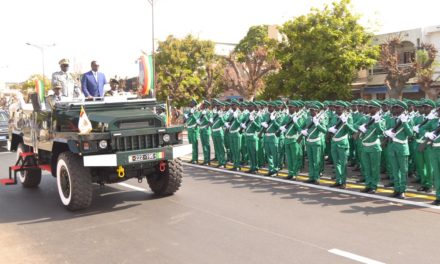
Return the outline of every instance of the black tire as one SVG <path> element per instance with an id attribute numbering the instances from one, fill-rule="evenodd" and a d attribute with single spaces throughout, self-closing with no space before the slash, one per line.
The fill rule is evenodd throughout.
<path id="1" fill-rule="evenodd" d="M 152 191 L 157 195 L 162 196 L 166 196 L 174 194 L 180 187 L 181 185 L 183 173 L 183 168 L 181 159 L 176 159 L 168 162 L 167 166 L 164 172 L 160 172 L 158 167 L 156 174 L 151 176 L 147 177 L 147 181 Z"/>
<path id="2" fill-rule="evenodd" d="M 84 209 L 90 206 L 92 199 L 92 184 L 90 170 L 83 166 L 83 162 L 81 157 L 69 152 L 64 152 L 59 155 L 56 168 L 56 172 L 58 192 L 62 203 L 66 208 L 72 211 Z"/>
<path id="3" fill-rule="evenodd" d="M 33 188 L 37 187 L 40 183 L 42 174 L 41 170 L 31 170 L 27 171 L 17 172 L 18 179 L 21 183 L 23 187 L 28 188 Z M 30 152 L 31 150 L 30 148 L 22 143 L 19 143 L 17 147 L 17 161 L 21 152 Z M 29 165 L 37 165 L 35 164 L 26 164 Z"/>

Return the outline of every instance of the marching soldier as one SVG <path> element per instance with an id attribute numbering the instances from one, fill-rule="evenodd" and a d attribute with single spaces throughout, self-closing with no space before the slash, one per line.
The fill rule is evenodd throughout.
<path id="1" fill-rule="evenodd" d="M 198 162 L 198 148 L 199 128 L 197 122 L 200 116 L 200 112 L 197 109 L 197 102 L 193 99 L 190 103 L 190 108 L 189 112 L 185 113 L 184 116 L 188 134 L 188 140 L 191 145 L 192 143 L 192 158 L 190 162 L 193 164 L 197 164 Z"/>
<path id="2" fill-rule="evenodd" d="M 298 138 L 301 130 L 304 125 L 304 119 L 302 113 L 299 109 L 302 108 L 300 104 L 294 101 L 289 101 L 288 105 L 289 113 L 290 114 L 286 116 L 290 119 L 287 124 L 280 128 L 284 132 L 285 130 L 285 139 L 284 143 L 288 170 L 288 174 L 287 179 L 293 179 L 295 180 L 301 166 L 302 158 L 302 149 L 301 142 L 298 142 Z"/>
<path id="3" fill-rule="evenodd" d="M 323 106 L 318 102 L 313 103 L 309 104 L 310 117 L 308 117 L 306 121 L 307 126 L 300 132 L 306 139 L 306 144 L 309 169 L 309 178 L 306 182 L 308 183 L 319 184 L 319 180 L 321 171 L 321 167 L 323 163 L 323 152 L 324 136 L 327 131 L 325 121 L 323 117 L 324 112 L 322 110 Z"/>
<path id="4" fill-rule="evenodd" d="M 203 155 L 204 159 L 202 165 L 209 165 L 210 163 L 210 154 L 211 150 L 210 145 L 210 140 L 211 132 L 210 121 L 214 121 L 212 119 L 211 111 L 209 109 L 210 105 L 210 101 L 204 100 L 203 104 L 201 106 L 201 114 L 198 120 L 197 119 L 197 123 L 200 129 L 200 137 L 202 145 Z"/>
<path id="5" fill-rule="evenodd" d="M 331 155 L 335 169 L 336 181 L 333 187 L 338 187 L 342 189 L 346 189 L 346 181 L 347 173 L 346 169 L 349 151 L 349 143 L 348 139 L 350 134 L 356 131 L 353 127 L 353 121 L 351 117 L 348 112 L 344 111 L 347 106 L 344 102 L 338 101 L 334 103 L 335 107 L 335 117 L 329 125 L 330 127 L 328 130 L 332 135 L 330 140 L 331 144 Z"/>
<path id="6" fill-rule="evenodd" d="M 434 182 L 436 193 L 436 200 L 432 203 L 437 206 L 440 205 L 440 127 L 439 118 L 435 118 L 436 122 L 430 122 L 430 127 L 429 132 L 425 133 L 425 138 L 429 139 L 432 143 L 432 148 L 430 157 L 430 161 L 434 178 Z M 440 116 L 440 102 L 437 102 L 436 106 L 437 108 L 437 116 Z"/>
<path id="7" fill-rule="evenodd" d="M 394 182 L 394 192 L 392 196 L 401 199 L 405 198 L 404 194 L 406 190 L 408 169 L 408 160 L 409 152 L 408 137 L 412 137 L 412 130 L 410 126 L 409 117 L 405 112 L 408 107 L 406 103 L 402 101 L 395 101 L 392 107 L 392 114 L 397 118 L 393 118 L 393 122 L 390 122 L 387 126 L 387 130 L 385 131 L 385 135 L 392 140 L 388 147 L 389 147 L 390 160 L 392 169 L 392 175 Z"/>
<path id="8" fill-rule="evenodd" d="M 243 127 L 244 129 L 243 136 L 245 137 L 248 155 L 250 163 L 250 169 L 247 173 L 253 173 L 257 172 L 259 168 L 258 161 L 258 154 L 260 146 L 259 147 L 258 133 L 261 129 L 261 125 L 260 116 L 258 115 L 258 111 L 257 104 L 253 102 L 249 102 L 250 107 L 250 111 L 249 116 L 246 122 Z"/>
<path id="9" fill-rule="evenodd" d="M 384 129 L 382 119 L 380 113 L 381 105 L 375 101 L 369 101 L 368 105 L 370 116 L 366 121 L 357 128 L 362 133 L 359 137 L 362 147 L 361 158 L 363 162 L 364 169 L 363 169 L 365 180 L 365 188 L 361 192 L 373 194 L 376 193 L 377 188 L 380 178 L 381 146 L 380 138 L 382 137 Z"/>
<path id="10" fill-rule="evenodd" d="M 215 99 L 213 102 L 214 107 L 213 112 L 212 122 L 212 138 L 214 146 L 215 153 L 215 157 L 217 158 L 218 163 L 217 168 L 225 168 L 226 164 L 225 154 L 224 137 L 224 126 L 225 122 L 224 119 L 225 117 L 221 108 L 223 105 L 223 103 Z"/>
<path id="11" fill-rule="evenodd" d="M 248 152 L 246 143 L 246 138 L 242 133 L 244 129 L 243 126 L 248 120 L 250 111 L 248 110 L 249 106 L 248 102 L 240 102 L 239 109 L 240 107 L 241 115 L 242 115 L 241 120 L 242 124 L 241 125 L 240 133 L 242 134 L 241 137 L 241 147 L 240 151 L 241 155 L 241 165 L 244 165 L 248 163 Z"/>
<path id="12" fill-rule="evenodd" d="M 276 104 L 275 102 L 270 102 L 268 108 L 268 112 L 262 117 L 262 121 L 261 125 L 263 129 L 261 132 L 262 133 L 267 163 L 268 163 L 268 172 L 266 176 L 271 176 L 278 173 L 278 138 L 276 134 L 279 129 L 279 124 L 277 120 L 277 114 L 275 110 Z"/>
<path id="13" fill-rule="evenodd" d="M 275 102 L 277 103 L 277 107 L 278 117 L 280 127 L 286 125 L 291 119 L 287 113 L 288 113 L 287 106 L 282 100 Z M 284 166 L 285 160 L 285 138 L 284 133 L 279 133 L 278 142 L 278 162 L 277 166 L 280 171 Z"/>
<path id="14" fill-rule="evenodd" d="M 232 157 L 233 167 L 231 170 L 235 171 L 239 171 L 241 167 L 240 153 L 241 151 L 241 136 L 240 131 L 242 120 L 242 116 L 240 111 L 238 107 L 239 103 L 237 100 L 233 99 L 231 102 L 233 112 L 230 115 L 228 120 L 225 124 L 227 130 L 229 130 L 229 140 Z"/>
<path id="15" fill-rule="evenodd" d="M 224 121 L 225 125 L 224 130 L 224 142 L 226 154 L 226 162 L 232 162 L 232 154 L 230 146 L 230 141 L 229 128 L 226 127 L 226 124 L 228 121 L 232 116 L 231 116 L 233 112 L 232 107 L 230 102 L 226 101 L 223 102 L 224 106 Z"/>
<path id="16" fill-rule="evenodd" d="M 258 157 L 257 161 L 259 169 L 260 168 L 261 168 L 265 165 L 266 161 L 266 157 L 264 147 L 264 138 L 261 136 L 259 136 L 258 139 L 258 144 L 259 148 L 257 153 Z M 264 101 L 256 102 L 257 106 L 258 104 L 258 110 L 257 115 L 260 119 L 260 124 L 261 126 L 262 119 L 264 115 L 265 115 L 267 110 L 266 107 L 266 102 Z"/>

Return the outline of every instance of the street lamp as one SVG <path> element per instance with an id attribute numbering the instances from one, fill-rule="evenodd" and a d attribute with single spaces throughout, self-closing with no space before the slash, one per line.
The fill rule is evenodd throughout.
<path id="1" fill-rule="evenodd" d="M 52 47 L 56 45 L 55 43 L 51 44 L 42 44 L 40 45 L 34 44 L 27 42 L 25 44 L 36 48 L 40 50 L 42 55 L 42 62 L 43 76 L 43 80 L 44 82 L 45 72 L 45 57 L 44 52 L 45 48 Z"/>

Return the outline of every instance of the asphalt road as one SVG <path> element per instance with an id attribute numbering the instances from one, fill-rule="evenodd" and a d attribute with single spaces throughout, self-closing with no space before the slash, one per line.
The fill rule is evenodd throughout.
<path id="1" fill-rule="evenodd" d="M 185 166 L 183 186 L 173 197 L 157 198 L 149 191 L 146 182 L 139 183 L 135 180 L 128 180 L 125 185 L 115 184 L 104 187 L 95 186 L 93 204 L 89 209 L 78 212 L 70 212 L 64 209 L 58 198 L 55 178 L 45 175 L 38 189 L 25 189 L 20 186 L 0 186 L 0 263 L 357 263 L 353 258 L 366 263 L 438 263 L 440 258 L 437 242 L 440 235 L 440 229 L 436 227 L 440 220 L 440 210 L 406 205 L 370 198 L 278 182 L 270 179 L 261 179 Z M 7 177 L 7 166 L 14 162 L 14 153 L 0 153 L 0 170 Z"/>

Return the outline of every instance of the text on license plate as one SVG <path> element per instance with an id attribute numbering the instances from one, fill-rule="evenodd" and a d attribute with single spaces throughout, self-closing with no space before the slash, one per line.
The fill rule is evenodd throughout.
<path id="1" fill-rule="evenodd" d="M 155 153 L 149 153 L 132 155 L 128 157 L 130 163 L 132 162 L 136 162 L 150 160 L 154 160 L 161 159 L 165 157 L 165 153 L 163 152 L 157 152 Z"/>

